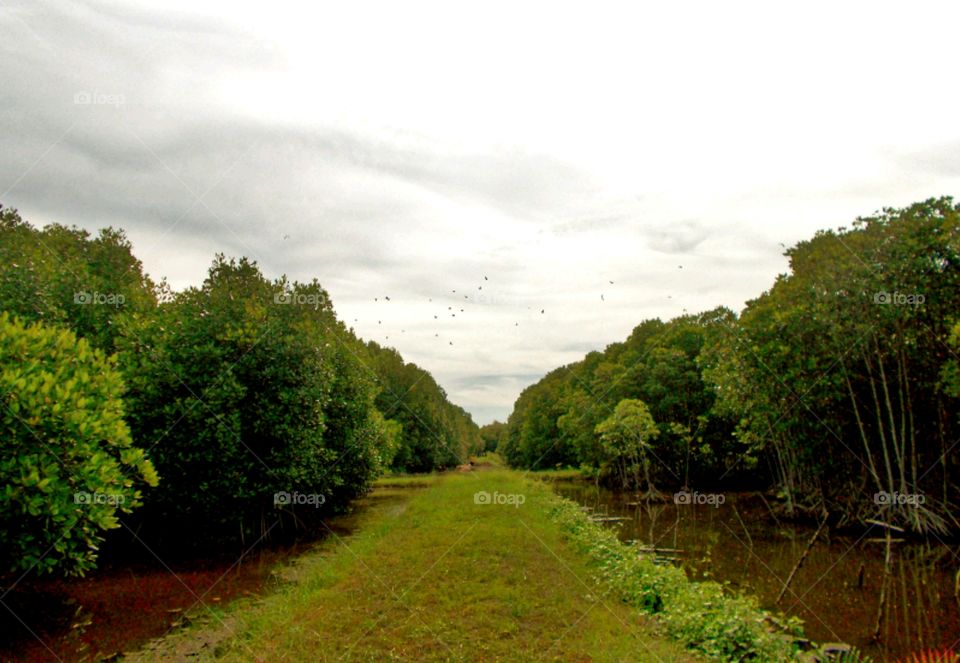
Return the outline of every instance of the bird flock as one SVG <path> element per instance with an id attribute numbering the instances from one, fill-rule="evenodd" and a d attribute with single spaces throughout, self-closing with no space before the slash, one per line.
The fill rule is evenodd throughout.
<path id="1" fill-rule="evenodd" d="M 479 303 L 479 297 L 483 296 L 484 283 L 489 285 L 489 279 L 488 275 L 483 275 L 482 280 L 476 287 L 477 294 L 475 299 L 461 291 L 458 295 L 457 289 L 451 289 L 450 295 L 455 296 L 458 302 L 461 296 L 464 301 L 459 304 L 450 303 L 446 307 L 446 311 L 431 312 L 432 320 L 438 323 L 443 319 L 456 319 L 458 313 L 463 314 L 468 313 L 468 304 Z M 380 306 L 384 306 L 393 301 L 389 295 L 374 296 L 372 301 Z M 599 297 L 602 304 L 607 301 L 605 292 L 600 292 Z M 539 310 L 539 315 L 546 315 L 546 308 L 542 306 Z M 434 338 L 441 339 L 440 331 L 434 331 Z M 383 326 L 383 319 L 377 319 L 377 326 Z M 431 304 L 435 302 L 433 297 L 428 297 L 427 302 Z M 514 321 L 514 327 L 520 327 L 520 320 Z M 535 307 L 527 306 L 527 311 L 536 311 Z M 448 345 L 454 346 L 453 340 L 443 339 L 448 341 Z M 608 280 L 608 285 L 615 285 L 614 280 Z M 354 323 L 359 323 L 359 319 L 354 317 Z M 405 334 L 406 330 L 401 328 L 400 333 Z M 683 265 L 678 265 L 678 269 L 683 269 Z M 672 295 L 667 295 L 667 299 L 672 299 Z M 386 334 L 385 338 L 389 340 L 390 336 Z"/>
<path id="2" fill-rule="evenodd" d="M 456 319 L 459 312 L 461 317 L 469 312 L 469 305 L 479 303 L 479 298 L 483 296 L 484 284 L 490 285 L 489 275 L 482 275 L 482 280 L 476 287 L 476 294 L 473 298 L 461 290 L 460 294 L 456 289 L 450 289 L 450 295 L 455 296 L 458 302 L 462 296 L 463 301 L 459 304 L 448 303 L 445 311 L 431 312 L 432 320 L 438 323 L 443 319 Z M 384 306 L 393 301 L 389 295 L 380 295 L 373 297 L 373 302 L 380 306 Z M 539 315 L 546 316 L 546 307 L 539 307 Z M 441 339 L 440 331 L 434 331 L 434 338 Z M 601 302 L 606 302 L 605 293 L 601 292 L 600 297 Z M 384 322 L 383 318 L 378 318 L 377 326 L 382 326 Z M 427 297 L 427 303 L 434 304 L 434 297 Z M 520 320 L 514 320 L 514 328 L 520 327 Z M 527 306 L 527 311 L 536 311 L 535 307 Z M 443 339 L 447 341 L 448 345 L 454 345 L 453 340 Z M 608 285 L 614 285 L 614 280 L 608 280 Z M 354 317 L 354 323 L 359 323 L 359 319 Z M 401 328 L 400 333 L 405 334 L 406 330 Z M 389 340 L 390 336 L 386 334 L 385 338 Z"/>

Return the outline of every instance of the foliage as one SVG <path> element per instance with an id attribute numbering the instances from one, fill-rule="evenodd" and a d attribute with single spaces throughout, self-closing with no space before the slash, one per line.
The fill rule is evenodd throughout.
<path id="1" fill-rule="evenodd" d="M 488 453 L 495 452 L 506 427 L 505 423 L 498 421 L 494 421 L 485 425 L 480 428 L 480 435 L 483 441 L 483 450 Z"/>
<path id="2" fill-rule="evenodd" d="M 144 274 L 141 263 L 132 255 L 131 246 L 123 231 L 106 227 L 94 239 L 84 230 L 53 224 L 39 230 L 22 220 L 16 211 L 0 206 L 0 309 L 16 314 L 23 319 L 68 326 L 95 347 L 111 352 L 117 333 L 117 318 L 131 313 L 147 311 L 156 305 L 157 288 Z"/>
<path id="3" fill-rule="evenodd" d="M 612 415 L 596 426 L 596 432 L 607 460 L 612 466 L 622 485 L 626 485 L 632 481 L 633 485 L 639 485 L 639 473 L 642 465 L 647 490 L 652 490 L 649 467 L 651 463 L 652 443 L 659 435 L 659 431 L 647 407 L 642 401 L 634 399 L 623 399 L 616 407 Z"/>
<path id="4" fill-rule="evenodd" d="M 740 414 L 737 437 L 756 453 L 762 453 L 773 470 L 776 483 L 791 509 L 818 509 L 821 503 L 848 519 L 876 517 L 919 531 L 942 530 L 955 524 L 948 504 L 956 498 L 956 456 L 948 453 L 960 430 L 953 414 L 959 402 L 941 387 L 943 375 L 950 376 L 949 320 L 960 307 L 960 214 L 950 199 L 944 198 L 858 220 L 852 229 L 823 232 L 789 250 L 791 273 L 780 277 L 771 290 L 749 303 L 738 320 L 730 320 L 725 338 L 719 336 L 705 354 L 705 375 L 716 387 L 722 409 Z M 924 495 L 923 505 L 876 502 L 875 494 Z"/>
<path id="5" fill-rule="evenodd" d="M 158 478 L 143 450 L 134 446 L 123 418 L 122 381 L 113 361 L 68 330 L 38 323 L 28 325 L 4 312 L 0 316 L 0 391 L 3 401 L 0 418 L 3 434 L 0 455 L 0 533 L 4 542 L 0 554 L 3 571 L 11 570 L 81 574 L 95 566 L 102 531 L 118 527 L 117 511 L 129 513 L 141 503 L 140 485 L 156 486 Z"/>
<path id="6" fill-rule="evenodd" d="M 368 371 L 357 358 L 360 344 L 335 317 L 327 293 L 316 282 L 305 284 L 265 280 L 254 262 L 216 257 L 203 286 L 179 293 L 149 316 L 133 316 L 126 321 L 119 343 L 124 371 L 129 380 L 129 420 L 136 438 L 149 444 L 158 469 L 167 479 L 153 497 L 146 514 L 157 523 L 187 523 L 211 536 L 221 531 L 260 533 L 263 522 L 276 520 L 275 493 L 322 495 L 325 507 L 337 509 L 364 490 L 395 452 L 396 430 L 374 409 L 375 388 Z"/>
<path id="7" fill-rule="evenodd" d="M 699 363 L 700 352 L 710 338 L 721 333 L 717 328 L 731 314 L 723 308 L 695 316 L 684 316 L 666 323 L 654 319 L 642 322 L 625 342 L 610 345 L 602 352 L 591 352 L 583 360 L 554 371 L 521 394 L 501 436 L 500 451 L 513 466 L 541 469 L 559 464 L 607 469 L 608 478 L 621 482 L 626 478 L 615 470 L 597 432 L 597 427 L 612 415 L 617 405 L 625 399 L 642 401 L 657 424 L 658 434 L 649 436 L 648 457 L 656 460 L 649 467 L 651 482 L 680 488 L 695 480 L 702 485 L 723 474 L 737 475 L 742 447 L 730 438 L 734 418 L 714 412 L 715 393 L 702 378 Z"/>
<path id="8" fill-rule="evenodd" d="M 382 347 L 371 340 L 364 348 L 365 363 L 373 368 L 376 374 L 375 380 L 379 388 L 375 403 L 383 415 L 400 424 L 400 433 L 396 452 L 390 466 L 394 471 L 423 472 L 465 463 L 469 455 L 480 452 L 484 445 L 479 429 L 465 410 L 449 402 L 445 392 L 428 372 L 412 363 L 407 363 L 395 349 Z"/>
<path id="9" fill-rule="evenodd" d="M 595 563 L 594 574 L 596 579 L 625 602 L 657 617 L 671 637 L 713 659 L 725 661 L 797 661 L 802 633 L 798 620 L 775 617 L 758 606 L 754 597 L 729 595 L 716 582 L 691 582 L 682 569 L 671 565 L 658 565 L 650 556 L 638 556 L 635 549 L 619 541 L 613 532 L 591 521 L 574 502 L 556 496 L 551 515 L 578 549 L 591 556 Z"/>
<path id="10" fill-rule="evenodd" d="M 749 303 L 739 316 L 724 308 L 667 321 L 648 320 L 636 327 L 629 338 L 550 373 L 519 396 L 497 448 L 512 466 L 541 469 L 558 463 L 600 468 L 608 458 L 596 429 L 624 398 L 643 401 L 661 432 L 646 449 L 655 460 L 650 483 L 706 486 L 720 481 L 777 489 L 788 512 L 799 515 L 829 510 L 841 523 L 880 518 L 919 533 L 960 529 L 953 505 L 960 497 L 956 475 L 960 459 L 951 446 L 960 434 L 960 371 L 957 359 L 960 342 L 960 208 L 949 198 L 940 198 L 858 219 L 852 228 L 824 231 L 788 250 L 790 273 L 779 276 L 771 289 Z M 625 475 L 615 472 L 609 477 L 623 483 Z"/>

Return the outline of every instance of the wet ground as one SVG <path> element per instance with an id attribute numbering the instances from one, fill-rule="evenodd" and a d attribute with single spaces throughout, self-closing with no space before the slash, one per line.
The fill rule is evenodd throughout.
<path id="1" fill-rule="evenodd" d="M 759 597 L 764 607 L 778 608 L 804 619 L 806 635 L 819 642 L 846 642 L 857 646 L 879 661 L 893 661 L 919 649 L 933 647 L 960 647 L 960 614 L 955 584 L 960 562 L 960 547 L 933 539 L 925 542 L 893 543 L 890 573 L 884 578 L 886 544 L 881 530 L 838 535 L 825 529 L 798 572 L 780 603 L 775 604 L 787 578 L 803 553 L 816 528 L 775 519 L 764 497 L 757 494 L 726 494 L 724 504 L 630 504 L 636 498 L 622 492 L 609 491 L 582 481 L 558 481 L 553 484 L 559 493 L 591 509 L 592 513 L 626 519 L 605 521 L 623 540 L 658 549 L 660 558 L 686 568 L 692 577 L 713 579 Z M 886 599 L 877 641 L 874 637 L 884 581 Z"/>
<path id="2" fill-rule="evenodd" d="M 253 597 L 272 591 L 287 581 L 287 573 L 297 557 L 310 551 L 323 538 L 318 532 L 318 539 L 312 542 L 256 551 L 241 557 L 202 558 L 165 564 L 161 562 L 118 565 L 97 572 L 85 578 L 36 580 L 25 579 L 4 595 L 0 604 L 0 661 L 100 661 L 130 651 L 181 626 L 206 605 L 213 611 L 240 597 Z M 364 518 L 381 509 L 394 509 L 406 502 L 419 485 L 411 484 L 405 487 L 378 488 L 368 496 L 355 501 L 351 513 L 326 520 L 327 526 L 340 537 L 350 534 Z"/>

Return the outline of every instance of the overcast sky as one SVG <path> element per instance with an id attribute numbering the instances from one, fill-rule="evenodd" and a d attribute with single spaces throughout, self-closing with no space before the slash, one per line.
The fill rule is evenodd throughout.
<path id="1" fill-rule="evenodd" d="M 481 424 L 507 415 L 521 389 L 551 369 L 623 338 L 641 321 L 725 305 L 738 310 L 787 269 L 781 247 L 882 208 L 960 192 L 960 139 L 957 38 L 959 3 L 677 3 L 452 3 L 109 1 L 56 2 L 0 0 L 0 200 L 37 225 L 57 221 L 93 230 L 108 225 L 124 227 L 150 274 L 180 288 L 201 283 L 215 251 L 255 258 L 268 277 L 318 278 L 332 296 L 338 314 L 362 336 L 394 347 L 428 371 Z"/>

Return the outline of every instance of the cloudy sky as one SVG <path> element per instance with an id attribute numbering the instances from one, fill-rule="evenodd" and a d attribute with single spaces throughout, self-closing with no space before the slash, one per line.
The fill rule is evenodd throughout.
<path id="1" fill-rule="evenodd" d="M 94 229 L 108 225 L 124 227 L 150 274 L 180 288 L 201 282 L 215 252 L 254 257 L 269 277 L 318 278 L 332 295 L 337 311 L 361 336 L 392 345 L 427 370 L 481 423 L 507 416 L 519 391 L 551 369 L 627 336 L 639 321 L 725 305 L 738 309 L 787 268 L 780 249 L 823 228 L 849 224 L 855 216 L 933 196 L 960 194 L 960 136 L 956 33 L 960 4 L 951 3 L 576 3 L 269 2 L 0 0 L 0 201 L 39 226 L 54 221 Z"/>

